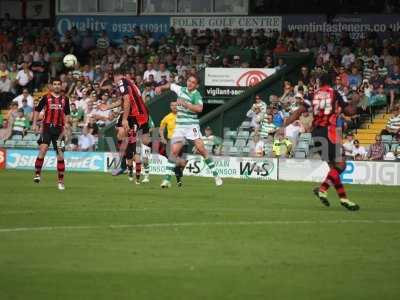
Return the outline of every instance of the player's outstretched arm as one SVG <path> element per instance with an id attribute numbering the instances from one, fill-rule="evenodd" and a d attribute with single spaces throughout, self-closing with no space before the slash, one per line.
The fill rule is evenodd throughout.
<path id="1" fill-rule="evenodd" d="M 170 90 L 171 85 L 170 83 L 166 83 L 166 84 L 159 86 L 155 88 L 155 93 L 158 95 L 160 95 L 163 91 Z"/>
<path id="2" fill-rule="evenodd" d="M 285 119 L 284 123 L 284 127 L 285 127 L 291 124 L 300 118 L 301 114 L 307 110 L 307 109 L 303 104 L 302 106 L 293 112 L 289 117 Z"/>

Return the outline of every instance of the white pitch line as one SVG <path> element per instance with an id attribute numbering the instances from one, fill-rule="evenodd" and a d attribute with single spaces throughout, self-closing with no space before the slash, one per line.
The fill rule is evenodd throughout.
<path id="1" fill-rule="evenodd" d="M 88 225 L 66 226 L 50 226 L 30 227 L 0 228 L 0 233 L 15 232 L 38 231 L 70 230 L 100 229 L 109 229 L 144 228 L 155 228 L 178 227 L 193 227 L 216 226 L 238 226 L 261 225 L 290 225 L 313 224 L 390 224 L 400 224 L 400 220 L 326 220 L 314 221 L 310 220 L 298 221 L 288 221 L 279 220 L 275 221 L 249 221 L 227 222 L 193 222 L 171 223 L 161 223 L 139 224 L 103 225 Z"/>

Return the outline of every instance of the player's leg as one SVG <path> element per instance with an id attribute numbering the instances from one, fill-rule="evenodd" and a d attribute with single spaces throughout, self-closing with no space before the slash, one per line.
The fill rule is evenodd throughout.
<path id="1" fill-rule="evenodd" d="M 142 160 L 145 176 L 143 180 L 143 183 L 147 183 L 151 180 L 149 180 L 150 168 L 149 162 L 150 162 L 151 151 L 152 145 L 150 135 L 149 133 L 150 129 L 148 123 L 143 126 L 142 130 L 141 143 L 142 141 L 141 149 L 145 152 L 141 153 L 142 155 Z"/>
<path id="2" fill-rule="evenodd" d="M 149 164 L 151 156 L 151 148 L 143 144 L 141 144 L 140 151 L 141 154 L 140 157 L 142 161 L 144 169 L 144 178 L 142 181 L 142 183 L 149 183 L 150 181 L 149 175 L 150 171 Z"/>
<path id="3" fill-rule="evenodd" d="M 195 147 L 196 147 L 198 152 L 203 158 L 205 163 L 211 171 L 215 179 L 215 182 L 217 186 L 219 186 L 223 184 L 223 183 L 222 179 L 218 176 L 218 173 L 215 168 L 215 164 L 214 162 L 209 156 L 207 149 L 205 148 L 203 140 L 201 138 L 197 138 L 199 139 L 194 140 Z"/>
<path id="4" fill-rule="evenodd" d="M 44 162 L 45 157 L 47 153 L 50 144 L 51 138 L 49 128 L 45 127 L 42 131 L 40 137 L 37 142 L 39 145 L 39 152 L 35 162 L 35 172 L 34 179 L 33 179 L 35 183 L 40 183 L 41 177 L 41 173 Z"/>
<path id="5" fill-rule="evenodd" d="M 185 143 L 178 154 L 178 157 L 176 166 L 174 169 L 175 176 L 177 181 L 177 185 L 178 187 L 182 187 L 183 183 L 182 184 L 183 172 L 184 170 L 188 161 L 186 160 L 188 144 L 186 143 Z"/>
<path id="6" fill-rule="evenodd" d="M 58 182 L 58 189 L 60 190 L 64 190 L 65 188 L 64 181 L 65 165 L 63 149 L 59 148 L 57 151 L 57 164 Z"/>
<path id="7" fill-rule="evenodd" d="M 129 143 L 129 141 L 126 149 L 126 153 L 125 158 L 126 156 L 126 162 L 128 171 L 128 175 L 129 181 L 133 181 L 134 180 L 133 175 L 133 163 L 135 158 L 136 150 L 136 143 Z"/>
<path id="8" fill-rule="evenodd" d="M 35 183 L 40 183 L 41 177 L 41 173 L 44 162 L 45 157 L 48 150 L 48 144 L 42 143 L 39 146 L 39 152 L 37 157 L 35 161 L 35 172 L 34 179 L 33 179 Z"/>
<path id="9" fill-rule="evenodd" d="M 174 143 L 173 141 L 171 144 L 171 152 L 169 156 L 168 157 L 167 169 L 167 173 L 164 178 L 164 179 L 161 184 L 162 189 L 163 188 L 169 188 L 171 185 L 171 179 L 174 173 L 174 171 L 178 161 L 178 156 L 183 146 L 183 142 L 181 141 L 176 140 L 175 142 L 173 138 Z"/>
<path id="10" fill-rule="evenodd" d="M 119 152 L 120 160 L 120 168 L 116 168 L 112 173 L 113 176 L 118 176 L 124 173 L 127 168 L 126 162 L 126 158 L 127 138 L 127 134 L 125 129 L 120 126 L 116 127 L 117 131 L 117 147 Z"/>
<path id="11" fill-rule="evenodd" d="M 134 157 L 135 165 L 135 173 L 136 177 L 135 184 L 140 184 L 140 179 L 142 168 L 142 163 L 141 158 L 139 154 L 135 153 Z"/>

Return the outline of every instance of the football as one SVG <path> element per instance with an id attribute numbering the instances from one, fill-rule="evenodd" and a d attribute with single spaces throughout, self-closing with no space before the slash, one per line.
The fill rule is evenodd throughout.
<path id="1" fill-rule="evenodd" d="M 66 68 L 73 68 L 78 62 L 78 61 L 75 55 L 71 54 L 67 54 L 65 57 L 64 55 L 63 62 Z"/>

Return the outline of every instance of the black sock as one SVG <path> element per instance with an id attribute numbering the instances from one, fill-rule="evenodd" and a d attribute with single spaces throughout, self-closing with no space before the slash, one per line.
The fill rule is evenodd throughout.
<path id="1" fill-rule="evenodd" d="M 176 166 L 174 167 L 174 171 L 176 178 L 177 182 L 180 182 L 181 180 L 181 168 L 180 166 Z"/>
<path id="2" fill-rule="evenodd" d="M 128 166 L 129 174 L 130 177 L 133 177 L 133 166 Z"/>
<path id="3" fill-rule="evenodd" d="M 123 170 L 126 170 L 127 169 L 126 156 L 124 155 L 121 160 L 120 168 Z"/>

